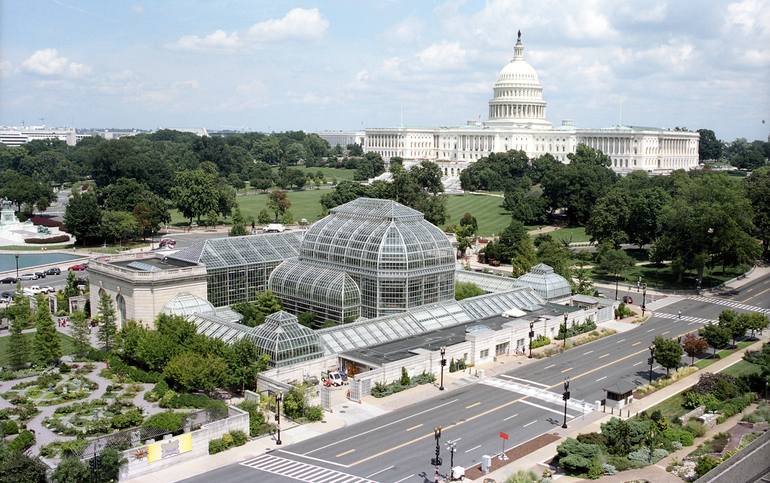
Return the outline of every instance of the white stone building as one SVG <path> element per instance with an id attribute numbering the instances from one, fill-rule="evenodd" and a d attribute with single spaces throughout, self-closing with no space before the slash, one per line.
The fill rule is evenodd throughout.
<path id="1" fill-rule="evenodd" d="M 26 126 L 22 127 L 6 126 L 0 126 L 0 144 L 8 146 L 19 146 L 35 140 L 60 140 L 65 142 L 71 146 L 76 144 L 77 138 L 76 130 L 73 128 L 51 128 L 44 126 Z"/>
<path id="2" fill-rule="evenodd" d="M 546 103 L 537 72 L 524 58 L 524 47 L 519 33 L 513 57 L 501 70 L 493 87 L 493 97 L 489 102 L 488 121 L 472 122 L 465 126 L 446 128 L 366 128 L 363 146 L 364 152 L 377 152 L 387 161 L 394 156 L 403 158 L 407 166 L 426 160 L 436 162 L 441 167 L 445 177 L 455 177 L 470 164 L 491 153 L 522 149 L 531 158 L 549 153 L 561 162 L 568 163 L 567 154 L 575 152 L 578 144 L 584 144 L 602 151 L 612 158 L 612 168 L 619 173 L 641 170 L 662 175 L 676 169 L 692 169 L 698 166 L 699 133 L 644 127 L 618 126 L 610 128 L 588 129 L 575 128 L 570 121 L 563 121 L 561 126 L 553 127 L 546 117 Z"/>

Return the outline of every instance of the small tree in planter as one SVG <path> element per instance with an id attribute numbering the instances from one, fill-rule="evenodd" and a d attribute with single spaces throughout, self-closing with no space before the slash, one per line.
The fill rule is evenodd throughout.
<path id="1" fill-rule="evenodd" d="M 409 375 L 405 367 L 402 367 L 401 373 L 400 384 L 403 386 L 409 386 L 411 382 L 410 376 Z"/>

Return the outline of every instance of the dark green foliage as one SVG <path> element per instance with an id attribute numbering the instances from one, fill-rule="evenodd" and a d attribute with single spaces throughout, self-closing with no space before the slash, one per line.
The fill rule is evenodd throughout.
<path id="1" fill-rule="evenodd" d="M 29 457 L 20 450 L 12 448 L 10 444 L 4 447 L 0 445 L 0 483 L 47 483 L 46 474 L 48 467 L 40 460 Z"/>
<path id="2" fill-rule="evenodd" d="M 654 339 L 653 344 L 655 348 L 655 360 L 665 368 L 668 376 L 670 369 L 676 369 L 679 365 L 684 352 L 680 344 L 675 340 L 669 339 L 659 336 Z"/>
<path id="3" fill-rule="evenodd" d="M 704 455 L 698 459 L 695 469 L 696 474 L 699 478 L 704 475 L 720 464 L 720 460 L 710 455 Z"/>
<path id="4" fill-rule="evenodd" d="M 224 434 L 222 438 L 213 439 L 209 441 L 209 454 L 215 454 L 226 450 L 232 447 L 241 446 L 247 442 L 247 435 L 241 431 L 233 431 L 228 433 Z"/>
<path id="5" fill-rule="evenodd" d="M 142 425 L 142 427 L 160 430 L 172 433 L 176 433 L 182 430 L 182 426 L 184 419 L 184 415 L 180 413 L 175 413 L 167 410 L 166 412 L 158 413 L 147 418 Z"/>
<path id="6" fill-rule="evenodd" d="M 64 220 L 66 231 L 74 236 L 80 244 L 97 239 L 100 235 L 101 219 L 101 213 L 96 196 L 89 192 L 82 194 L 76 191 L 70 199 L 67 205 L 65 213 Z"/>
<path id="7" fill-rule="evenodd" d="M 485 292 L 475 284 L 471 282 L 455 282 L 455 299 L 459 301 L 467 298 L 474 297 L 479 295 L 483 295 Z"/>
<path id="8" fill-rule="evenodd" d="M 731 335 L 730 330 L 723 326 L 710 323 L 700 329 L 699 334 L 701 336 L 707 341 L 710 346 L 714 348 L 714 353 L 716 353 L 716 349 L 722 349 L 728 345 Z"/>
<path id="9" fill-rule="evenodd" d="M 16 452 L 22 452 L 34 445 L 35 441 L 35 437 L 33 433 L 27 430 L 23 430 L 12 440 L 7 444 L 7 448 L 11 451 Z"/>
<path id="10" fill-rule="evenodd" d="M 0 435 L 4 436 L 18 434 L 19 430 L 18 424 L 13 420 L 5 420 L 0 423 Z"/>
<path id="11" fill-rule="evenodd" d="M 140 425 L 144 419 L 141 413 L 138 409 L 133 409 L 117 414 L 111 418 L 111 426 L 116 429 L 120 430 Z"/>
<path id="12" fill-rule="evenodd" d="M 575 324 L 567 328 L 565 336 L 564 324 L 561 324 L 559 330 L 558 339 L 561 339 L 573 337 L 577 335 L 595 330 L 597 327 L 595 323 L 591 320 L 587 320 L 587 321 L 581 324 Z"/>
<path id="13" fill-rule="evenodd" d="M 315 406 L 311 406 L 308 402 L 309 397 L 308 392 L 309 388 L 303 385 L 299 385 L 293 387 L 290 391 L 285 394 L 283 400 L 283 411 L 285 416 L 296 421 L 300 421 L 304 420 L 311 421 L 316 421 L 321 420 L 323 415 L 320 407 Z"/>
<path id="14" fill-rule="evenodd" d="M 435 382 L 435 376 L 431 373 L 422 373 L 411 378 L 409 385 L 404 385 L 399 381 L 395 381 L 388 384 L 383 384 L 376 381 L 371 390 L 371 394 L 373 397 L 380 398 L 408 389 L 417 385 L 427 384 Z M 465 362 L 459 359 L 456 363 L 457 370 L 461 370 L 465 368 Z"/>
<path id="15" fill-rule="evenodd" d="M 250 436 L 254 437 L 269 433 L 272 430 L 272 426 L 265 421 L 265 417 L 260 408 L 259 403 L 255 401 L 245 400 L 236 407 L 249 413 Z"/>
<path id="16" fill-rule="evenodd" d="M 557 447 L 558 459 L 558 463 L 568 474 L 575 475 L 586 474 L 602 452 L 600 445 L 582 443 L 572 438 L 568 438 Z"/>
<path id="17" fill-rule="evenodd" d="M 405 367 L 402 367 L 401 371 L 400 384 L 403 386 L 409 386 L 411 381 L 410 377 Z"/>
<path id="18" fill-rule="evenodd" d="M 52 474 L 52 482 L 57 483 L 82 483 L 90 480 L 91 474 L 90 468 L 77 457 L 68 457 L 63 458 Z"/>
<path id="19" fill-rule="evenodd" d="M 551 339 L 543 335 L 538 335 L 537 337 L 532 340 L 532 349 L 534 349 L 545 346 L 551 343 Z"/>
<path id="20" fill-rule="evenodd" d="M 42 296 L 38 296 L 37 301 L 37 307 L 35 315 L 35 324 L 36 330 L 33 341 L 33 357 L 37 365 L 43 367 L 47 366 L 55 362 L 61 357 L 62 353 L 60 345 L 60 340 L 57 334 L 53 319 L 48 307 L 48 303 Z"/>
<path id="21" fill-rule="evenodd" d="M 605 448 L 608 442 L 607 438 L 604 434 L 593 432 L 589 433 L 579 434 L 577 437 L 577 441 L 581 443 L 588 444 L 592 444 L 597 445 Z"/>

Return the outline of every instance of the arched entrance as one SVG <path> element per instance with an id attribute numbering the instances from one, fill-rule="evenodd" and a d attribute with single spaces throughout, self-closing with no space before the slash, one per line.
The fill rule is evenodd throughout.
<path id="1" fill-rule="evenodd" d="M 122 294 L 118 294 L 116 298 L 117 311 L 118 315 L 118 321 L 119 329 L 122 329 L 126 320 L 126 302 L 124 297 Z"/>

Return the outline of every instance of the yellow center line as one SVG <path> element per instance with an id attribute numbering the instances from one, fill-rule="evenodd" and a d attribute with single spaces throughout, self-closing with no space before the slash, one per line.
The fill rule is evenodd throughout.
<path id="1" fill-rule="evenodd" d="M 631 346 L 633 347 L 638 345 L 641 344 L 641 341 L 640 341 L 633 343 Z"/>
<path id="2" fill-rule="evenodd" d="M 469 409 L 477 406 L 481 404 L 481 402 L 478 402 L 474 403 L 465 407 L 467 409 Z"/>
<path id="3" fill-rule="evenodd" d="M 416 425 L 406 429 L 406 432 L 410 432 L 410 431 L 414 430 L 423 426 L 422 422 L 421 424 Z"/>
<path id="4" fill-rule="evenodd" d="M 569 368 L 562 370 L 561 373 L 564 373 L 572 370 L 574 368 L 570 367 Z"/>
<path id="5" fill-rule="evenodd" d="M 356 451 L 357 450 L 353 448 L 353 449 L 348 450 L 344 452 L 337 454 L 336 457 L 339 458 L 348 454 L 352 453 Z"/>
<path id="6" fill-rule="evenodd" d="M 606 357 L 610 355 L 608 352 L 607 354 L 605 354 L 599 357 L 598 359 L 601 359 Z"/>

